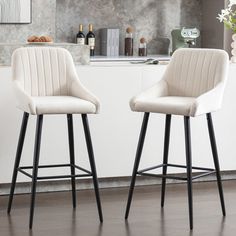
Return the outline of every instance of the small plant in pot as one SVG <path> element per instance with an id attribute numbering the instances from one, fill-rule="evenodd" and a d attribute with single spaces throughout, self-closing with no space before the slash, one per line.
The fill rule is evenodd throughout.
<path id="1" fill-rule="evenodd" d="M 232 36 L 233 41 L 231 45 L 232 49 L 231 53 L 232 53 L 231 61 L 234 63 L 236 63 L 236 0 L 230 0 L 229 3 L 228 7 L 224 9 L 222 9 L 220 15 L 219 13 L 217 19 L 221 22 L 223 22 L 226 28 L 232 30 L 234 34 Z"/>

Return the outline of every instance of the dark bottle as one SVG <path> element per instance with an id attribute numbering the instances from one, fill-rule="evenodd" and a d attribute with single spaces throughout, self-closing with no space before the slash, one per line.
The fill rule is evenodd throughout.
<path id="1" fill-rule="evenodd" d="M 90 46 L 90 56 L 94 56 L 95 46 L 95 34 L 93 32 L 93 25 L 91 24 L 89 24 L 89 31 L 86 36 L 86 44 Z"/>
<path id="2" fill-rule="evenodd" d="M 141 38 L 140 40 L 139 49 L 139 56 L 147 56 L 147 48 L 146 39 L 145 38 Z"/>
<path id="3" fill-rule="evenodd" d="M 85 36 L 83 32 L 83 26 L 81 23 L 79 26 L 79 31 L 76 37 L 76 43 L 80 45 L 85 45 Z"/>
<path id="4" fill-rule="evenodd" d="M 129 26 L 126 30 L 125 45 L 125 56 L 133 56 L 133 39 L 132 28 L 130 27 Z"/>

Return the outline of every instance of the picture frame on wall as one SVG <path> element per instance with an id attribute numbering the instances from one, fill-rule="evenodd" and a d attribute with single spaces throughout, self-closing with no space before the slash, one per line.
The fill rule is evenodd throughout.
<path id="1" fill-rule="evenodd" d="M 32 21 L 32 0 L 0 0 L 0 24 L 30 24 Z"/>

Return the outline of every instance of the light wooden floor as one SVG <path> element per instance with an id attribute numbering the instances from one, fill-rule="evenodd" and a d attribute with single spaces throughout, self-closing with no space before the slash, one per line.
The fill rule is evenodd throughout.
<path id="1" fill-rule="evenodd" d="M 224 185 L 227 214 L 225 218 L 222 217 L 216 182 L 194 184 L 194 228 L 192 233 L 189 229 L 186 188 L 185 184 L 168 185 L 167 190 L 165 209 L 161 210 L 160 205 L 160 186 L 137 187 L 135 191 L 134 200 L 131 208 L 129 220 L 125 222 L 124 215 L 128 189 L 106 189 L 101 191 L 104 219 L 104 224 L 99 223 L 93 191 L 79 191 L 77 195 L 78 199 L 78 206 L 76 211 L 73 211 L 71 205 L 71 196 L 70 192 L 63 192 L 42 194 L 38 194 L 36 204 L 34 226 L 32 231 L 28 231 L 29 201 L 29 195 L 17 195 L 15 199 L 11 216 L 6 214 L 7 197 L 4 196 L 0 197 L 0 236 L 68 236 L 72 235 L 85 236 L 191 236 L 236 236 L 236 181 L 226 181 Z"/>

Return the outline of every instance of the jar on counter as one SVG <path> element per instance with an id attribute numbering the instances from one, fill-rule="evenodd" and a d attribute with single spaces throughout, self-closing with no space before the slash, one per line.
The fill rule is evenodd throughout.
<path id="1" fill-rule="evenodd" d="M 147 56 L 147 46 L 146 39 L 145 38 L 141 38 L 140 40 L 139 49 L 139 56 Z"/>
<path id="2" fill-rule="evenodd" d="M 131 27 L 128 27 L 126 30 L 125 45 L 125 56 L 133 56 L 133 31 Z"/>

